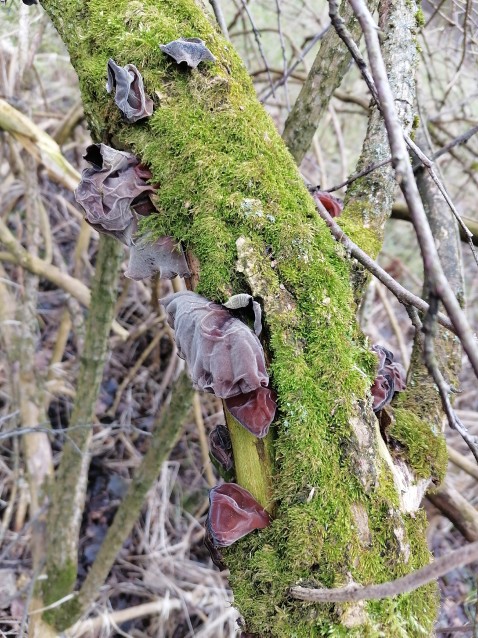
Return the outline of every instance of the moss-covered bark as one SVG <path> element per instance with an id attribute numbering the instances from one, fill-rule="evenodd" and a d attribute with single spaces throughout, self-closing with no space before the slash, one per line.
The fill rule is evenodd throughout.
<path id="1" fill-rule="evenodd" d="M 272 434 L 275 469 L 272 485 L 276 517 L 269 529 L 249 536 L 226 552 L 236 604 L 245 617 L 249 630 L 263 636 L 429 636 L 437 607 L 433 585 L 396 598 L 353 607 L 306 604 L 288 599 L 288 586 L 299 581 L 328 586 L 343 584 L 350 577 L 361 583 L 382 582 L 428 563 L 423 516 L 403 515 L 391 476 L 379 452 L 375 421 L 366 398 L 376 363 L 357 327 L 348 261 L 315 215 L 314 207 L 293 161 L 266 113 L 257 101 L 247 72 L 229 43 L 219 35 L 201 9 L 191 0 L 73 0 L 42 0 L 66 44 L 80 79 L 86 111 L 95 137 L 135 152 L 148 164 L 159 187 L 156 202 L 159 214 L 145 219 L 142 231 L 173 235 L 200 259 L 199 292 L 219 302 L 232 293 L 250 290 L 263 298 L 271 380 L 278 393 L 279 415 Z M 106 63 L 110 56 L 119 64 L 134 63 L 143 75 L 147 92 L 156 100 L 155 114 L 145 123 L 125 125 L 105 89 Z M 161 52 L 158 45 L 182 36 L 202 38 L 218 60 L 194 70 L 180 68 Z M 348 451 L 367 447 L 370 463 L 358 468 L 360 457 Z M 251 258 L 244 260 L 244 244 Z"/>

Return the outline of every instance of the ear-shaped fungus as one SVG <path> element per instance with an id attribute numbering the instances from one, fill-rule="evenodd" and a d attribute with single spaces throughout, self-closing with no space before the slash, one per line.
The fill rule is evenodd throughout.
<path id="1" fill-rule="evenodd" d="M 84 157 L 92 166 L 83 170 L 81 182 L 75 192 L 76 201 L 84 208 L 86 221 L 100 232 L 111 235 L 126 245 L 131 245 L 132 236 L 136 230 L 136 220 L 130 207 L 138 205 L 143 207 L 148 206 L 150 211 L 154 210 L 148 195 L 154 192 L 154 188 L 145 181 L 145 175 L 151 175 L 140 164 L 137 158 L 132 154 L 116 150 L 104 144 L 93 144 L 88 147 Z"/>
<path id="2" fill-rule="evenodd" d="M 189 270 L 183 253 L 171 237 L 162 237 L 155 241 L 148 241 L 147 237 L 135 239 L 138 223 L 138 215 L 146 216 L 155 210 L 149 196 L 155 189 L 145 181 L 151 178 L 151 174 L 134 155 L 114 149 L 103 144 L 95 144 L 87 147 L 85 158 L 92 166 L 83 171 L 81 181 L 75 192 L 76 201 L 84 208 L 86 221 L 99 232 L 110 235 L 130 247 L 130 258 L 126 276 L 138 280 L 148 277 L 159 272 L 163 278 L 171 278 L 177 275 L 184 277 L 189 275 Z"/>
<path id="3" fill-rule="evenodd" d="M 215 57 L 205 45 L 205 42 L 199 38 L 180 38 L 164 45 L 160 45 L 160 49 L 169 56 L 173 58 L 178 64 L 185 62 L 190 68 L 196 68 L 202 61 L 216 61 Z"/>
<path id="4" fill-rule="evenodd" d="M 234 465 L 231 440 L 228 429 L 225 425 L 219 423 L 209 436 L 209 440 L 210 454 L 224 472 L 230 472 Z"/>
<path id="5" fill-rule="evenodd" d="M 143 237 L 138 240 L 135 239 L 130 249 L 130 257 L 127 270 L 125 272 L 125 276 L 134 280 L 141 280 L 160 272 L 160 277 L 170 279 L 178 275 L 181 277 L 189 277 L 190 273 L 182 248 L 178 250 L 177 244 L 172 237 L 162 237 L 155 241 L 149 242 L 147 237 Z"/>
<path id="6" fill-rule="evenodd" d="M 186 359 L 193 382 L 201 390 L 213 393 L 217 396 L 226 399 L 238 394 L 250 392 L 262 386 L 267 387 L 269 379 L 266 370 L 263 350 L 258 338 L 244 323 L 233 317 L 224 306 L 213 303 L 195 293 L 187 291 L 173 294 L 161 300 L 167 314 L 170 326 L 174 329 L 179 355 Z"/>
<path id="7" fill-rule="evenodd" d="M 379 345 L 373 345 L 372 350 L 378 355 L 379 363 L 377 375 L 371 388 L 371 392 L 373 397 L 373 411 L 378 412 L 386 405 L 392 401 L 395 392 L 401 391 L 406 388 L 406 374 L 402 365 L 394 361 L 394 354 L 387 349 Z"/>
<path id="8" fill-rule="evenodd" d="M 262 438 L 267 435 L 270 426 L 275 416 L 276 407 L 275 393 L 269 388 L 261 387 L 249 393 L 236 395 L 225 400 L 225 405 L 234 418 L 245 428 L 258 438 Z"/>
<path id="9" fill-rule="evenodd" d="M 258 337 L 262 331 L 262 310 L 260 304 L 250 295 L 245 293 L 241 293 L 231 296 L 223 305 L 227 308 L 233 310 L 244 308 L 252 304 L 254 315 L 254 332 Z"/>
<path id="10" fill-rule="evenodd" d="M 213 546 L 225 547 L 230 545 L 256 529 L 262 529 L 268 526 L 270 522 L 269 515 L 247 490 L 234 483 L 226 483 L 211 490 L 209 494 L 210 507 L 206 523 L 207 531 Z"/>
<path id="11" fill-rule="evenodd" d="M 132 123 L 151 115 L 153 111 L 153 102 L 149 96 L 145 94 L 142 76 L 134 64 L 128 64 L 123 67 L 116 64 L 114 60 L 110 58 L 107 67 L 108 78 L 106 89 L 109 94 L 115 88 L 115 103 L 124 115 L 127 122 Z"/>
<path id="12" fill-rule="evenodd" d="M 324 206 L 327 211 L 333 218 L 338 217 L 341 215 L 343 208 L 343 204 L 342 200 L 333 196 L 329 193 L 325 191 L 321 191 L 318 187 L 309 187 L 309 191 L 315 200 L 320 202 Z"/>

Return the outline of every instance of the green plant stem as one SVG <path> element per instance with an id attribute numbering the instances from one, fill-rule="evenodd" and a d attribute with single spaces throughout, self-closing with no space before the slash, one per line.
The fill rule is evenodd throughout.
<path id="1" fill-rule="evenodd" d="M 64 629 L 72 625 L 89 607 L 93 603 L 113 564 L 116 557 L 139 515 L 147 494 L 157 479 L 163 463 L 168 457 L 180 433 L 191 406 L 193 394 L 193 389 L 187 374 L 183 372 L 174 384 L 172 391 L 170 404 L 163 409 L 161 416 L 153 431 L 149 448 L 135 475 L 107 533 L 96 558 L 78 595 L 70 601 L 49 612 L 48 620 L 58 629 Z"/>
<path id="2" fill-rule="evenodd" d="M 97 401 L 107 352 L 108 341 L 116 300 L 118 271 L 123 252 L 122 246 L 112 238 L 102 237 L 100 241 L 92 292 L 92 300 L 87 322 L 84 350 L 81 356 L 75 401 L 69 425 L 74 427 L 66 440 L 61 460 L 51 492 L 51 502 L 48 518 L 47 580 L 44 585 L 44 596 L 46 604 L 50 604 L 63 597 L 71 591 L 76 580 L 77 564 L 78 538 L 85 497 L 90 456 L 88 450 Z"/>

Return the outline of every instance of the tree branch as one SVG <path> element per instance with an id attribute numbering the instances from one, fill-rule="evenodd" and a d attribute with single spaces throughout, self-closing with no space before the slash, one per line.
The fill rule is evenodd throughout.
<path id="1" fill-rule="evenodd" d="M 168 457 L 180 433 L 191 406 L 193 389 L 187 373 L 183 372 L 173 385 L 170 404 L 163 408 L 160 419 L 155 425 L 147 452 L 135 474 L 126 494 L 118 509 L 92 566 L 79 592 L 74 598 L 55 608 L 48 615 L 48 619 L 59 629 L 64 629 L 72 625 L 93 603 L 113 564 L 116 557 L 138 518 L 148 492 L 155 483 L 163 463 Z"/>
<path id="2" fill-rule="evenodd" d="M 362 600 L 377 600 L 395 596 L 415 590 L 419 587 L 431 582 L 457 568 L 471 563 L 478 559 L 478 541 L 452 552 L 428 565 L 401 578 L 377 585 L 361 586 L 357 584 L 353 584 L 333 589 L 314 589 L 298 586 L 292 587 L 290 591 L 292 597 L 303 601 L 328 603 L 337 602 L 354 602 Z"/>
<path id="3" fill-rule="evenodd" d="M 91 436 L 91 428 L 75 426 L 90 424 L 93 420 L 107 352 L 107 344 L 115 307 L 118 271 L 123 251 L 120 243 L 109 237 L 101 237 L 92 292 L 92 302 L 87 321 L 85 348 L 81 358 L 76 395 L 69 426 L 74 428 L 65 444 L 51 495 L 51 504 L 48 516 L 48 527 L 49 543 L 47 557 L 48 580 L 44 584 L 44 596 L 46 604 L 51 604 L 71 591 L 76 578 L 77 564 L 77 544 L 86 490 L 89 461 L 88 447 Z"/>

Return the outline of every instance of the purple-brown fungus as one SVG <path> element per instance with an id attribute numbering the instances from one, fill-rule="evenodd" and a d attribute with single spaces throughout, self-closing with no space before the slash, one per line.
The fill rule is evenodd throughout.
<path id="1" fill-rule="evenodd" d="M 343 204 L 342 200 L 333 196 L 329 193 L 325 191 L 321 191 L 318 187 L 309 187 L 309 191 L 314 199 L 322 204 L 327 211 L 333 218 L 338 217 L 341 215 L 343 208 Z"/>
<path id="2" fill-rule="evenodd" d="M 146 117 L 151 116 L 153 109 L 153 102 L 144 90 L 143 78 L 134 64 L 128 64 L 123 67 L 117 65 L 115 61 L 110 58 L 108 62 L 107 69 L 108 78 L 106 86 L 107 93 L 111 93 L 115 88 L 115 103 L 124 115 L 127 122 L 134 123 Z"/>
<path id="3" fill-rule="evenodd" d="M 151 179 L 151 174 L 134 155 L 114 149 L 103 144 L 95 144 L 89 146 L 84 157 L 92 166 L 83 171 L 81 181 L 75 192 L 76 201 L 84 208 L 86 221 L 99 232 L 110 235 L 130 247 L 130 259 L 125 275 L 130 278 L 140 280 L 158 273 L 164 278 L 171 278 L 177 275 L 184 277 L 189 276 L 189 271 L 183 251 L 171 237 L 164 237 L 151 241 L 147 236 L 135 237 L 138 226 L 138 216 L 149 216 L 155 209 L 149 197 L 155 190 L 146 180 Z"/>
<path id="4" fill-rule="evenodd" d="M 190 277 L 189 269 L 183 251 L 177 244 L 172 237 L 164 236 L 155 241 L 149 241 L 147 236 L 139 239 L 134 239 L 130 249 L 130 257 L 127 270 L 125 272 L 125 276 L 134 280 L 141 280 L 151 276 L 159 272 L 162 278 L 170 279 L 178 275 L 181 277 Z"/>
<path id="5" fill-rule="evenodd" d="M 164 45 L 160 45 L 160 49 L 169 56 L 173 58 L 178 64 L 185 62 L 190 68 L 196 68 L 202 61 L 215 61 L 216 59 L 209 49 L 205 46 L 205 42 L 199 38 L 180 38 Z"/>
<path id="6" fill-rule="evenodd" d="M 274 392 L 269 388 L 260 387 L 260 388 L 245 394 L 236 395 L 225 400 L 225 405 L 234 418 L 245 428 L 258 438 L 265 437 L 275 416 L 276 408 L 276 397 Z"/>
<path id="7" fill-rule="evenodd" d="M 213 545 L 217 547 L 224 547 L 230 545 L 256 529 L 262 529 L 268 526 L 270 522 L 269 515 L 247 490 L 234 483 L 226 483 L 212 489 L 209 494 L 210 507 L 206 523 L 207 531 Z"/>
<path id="8" fill-rule="evenodd" d="M 81 181 L 75 192 L 76 201 L 84 208 L 86 221 L 100 232 L 111 235 L 126 245 L 131 245 L 133 235 L 137 228 L 136 219 L 132 210 L 136 205 L 154 210 L 148 195 L 154 192 L 154 188 L 146 182 L 145 174 L 151 176 L 148 171 L 141 166 L 138 159 L 132 154 L 116 150 L 104 144 L 95 144 L 88 146 L 84 157 L 92 166 L 83 170 Z"/>
<path id="9" fill-rule="evenodd" d="M 261 387 L 267 387 L 269 379 L 265 366 L 264 354 L 257 336 L 243 323 L 238 319 L 234 318 L 224 306 L 211 302 L 195 293 L 187 291 L 173 294 L 161 300 L 167 314 L 169 324 L 174 330 L 179 355 L 186 360 L 193 382 L 198 389 L 212 393 L 224 399 L 243 393 L 248 393 Z"/>
<path id="10" fill-rule="evenodd" d="M 378 372 L 371 389 L 373 400 L 373 410 L 378 413 L 383 407 L 391 402 L 395 393 L 404 390 L 406 386 L 406 374 L 402 365 L 394 361 L 394 354 L 387 349 L 379 345 L 375 345 L 371 348 L 377 355 L 379 361 Z"/>
<path id="11" fill-rule="evenodd" d="M 230 437 L 228 428 L 222 424 L 218 424 L 209 436 L 209 440 L 210 454 L 224 472 L 230 472 L 233 468 L 234 465 L 231 438 Z"/>

